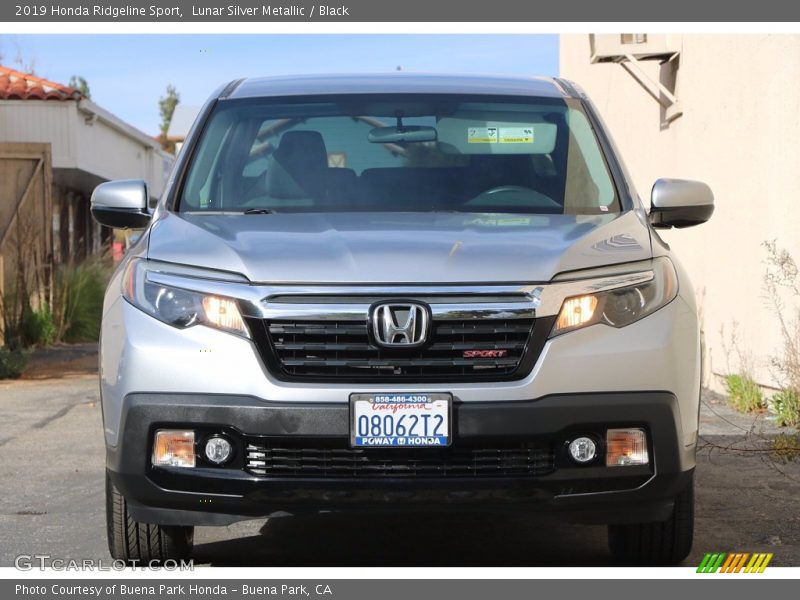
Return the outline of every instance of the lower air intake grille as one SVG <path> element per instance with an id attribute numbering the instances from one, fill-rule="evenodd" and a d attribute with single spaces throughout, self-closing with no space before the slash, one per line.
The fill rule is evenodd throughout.
<path id="1" fill-rule="evenodd" d="M 245 469 L 256 476 L 312 478 L 390 478 L 459 477 L 519 477 L 544 475 L 554 470 L 554 454 L 552 446 L 544 444 L 520 443 L 499 448 L 469 447 L 396 449 L 355 449 L 342 444 L 332 444 L 321 447 L 306 446 L 286 447 L 286 442 L 277 442 L 273 445 L 263 440 L 252 439 L 246 446 Z"/>

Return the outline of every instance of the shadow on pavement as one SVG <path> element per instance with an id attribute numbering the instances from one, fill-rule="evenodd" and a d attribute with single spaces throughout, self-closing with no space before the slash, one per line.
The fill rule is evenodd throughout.
<path id="1" fill-rule="evenodd" d="M 539 566 L 575 564 L 600 566 L 612 564 L 606 548 L 606 528 L 602 526 L 582 526 L 569 524 L 547 517 L 458 513 L 453 515 L 436 514 L 359 516 L 351 514 L 332 514 L 273 519 L 263 524 L 259 535 L 198 545 L 195 550 L 195 562 L 223 566 L 438 566 Z"/>

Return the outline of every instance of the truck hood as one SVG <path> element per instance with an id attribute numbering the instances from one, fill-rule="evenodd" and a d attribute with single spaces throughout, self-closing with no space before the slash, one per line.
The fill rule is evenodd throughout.
<path id="1" fill-rule="evenodd" d="M 651 258 L 649 231 L 634 210 L 618 215 L 577 216 L 573 215 L 531 215 L 452 213 L 284 213 L 253 215 L 160 213 L 150 230 L 148 258 L 157 260 L 238 273 L 257 283 L 474 283 L 527 282 L 547 281 L 560 272 Z"/>

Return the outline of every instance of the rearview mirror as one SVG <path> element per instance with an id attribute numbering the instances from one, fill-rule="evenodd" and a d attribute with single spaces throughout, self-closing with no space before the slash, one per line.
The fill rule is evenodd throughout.
<path id="1" fill-rule="evenodd" d="M 142 180 L 118 180 L 104 183 L 96 187 L 91 196 L 91 214 L 98 223 L 109 227 L 123 229 L 139 229 L 144 228 L 148 225 L 151 216 L 148 210 L 148 195 L 147 184 Z"/>
<path id="2" fill-rule="evenodd" d="M 651 209 L 649 215 L 650 223 L 657 228 L 667 228 L 671 227 L 682 228 L 700 224 L 706 222 L 712 215 L 714 211 L 714 199 L 712 191 L 707 184 L 698 181 L 675 179 L 660 179 L 655 182 L 651 192 Z"/>
<path id="3" fill-rule="evenodd" d="M 371 130 L 368 135 L 368 141 L 374 143 L 422 142 L 429 142 L 436 141 L 437 137 L 437 132 L 436 128 L 428 126 L 404 126 L 402 127 L 390 126 L 378 127 Z"/>

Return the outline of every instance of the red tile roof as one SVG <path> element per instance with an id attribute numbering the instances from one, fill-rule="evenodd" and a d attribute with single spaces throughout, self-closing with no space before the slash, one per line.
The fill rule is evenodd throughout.
<path id="1" fill-rule="evenodd" d="M 50 81 L 33 75 L 20 72 L 0 65 L 0 99 L 15 100 L 78 100 L 82 97 L 79 91 L 68 86 Z"/>

